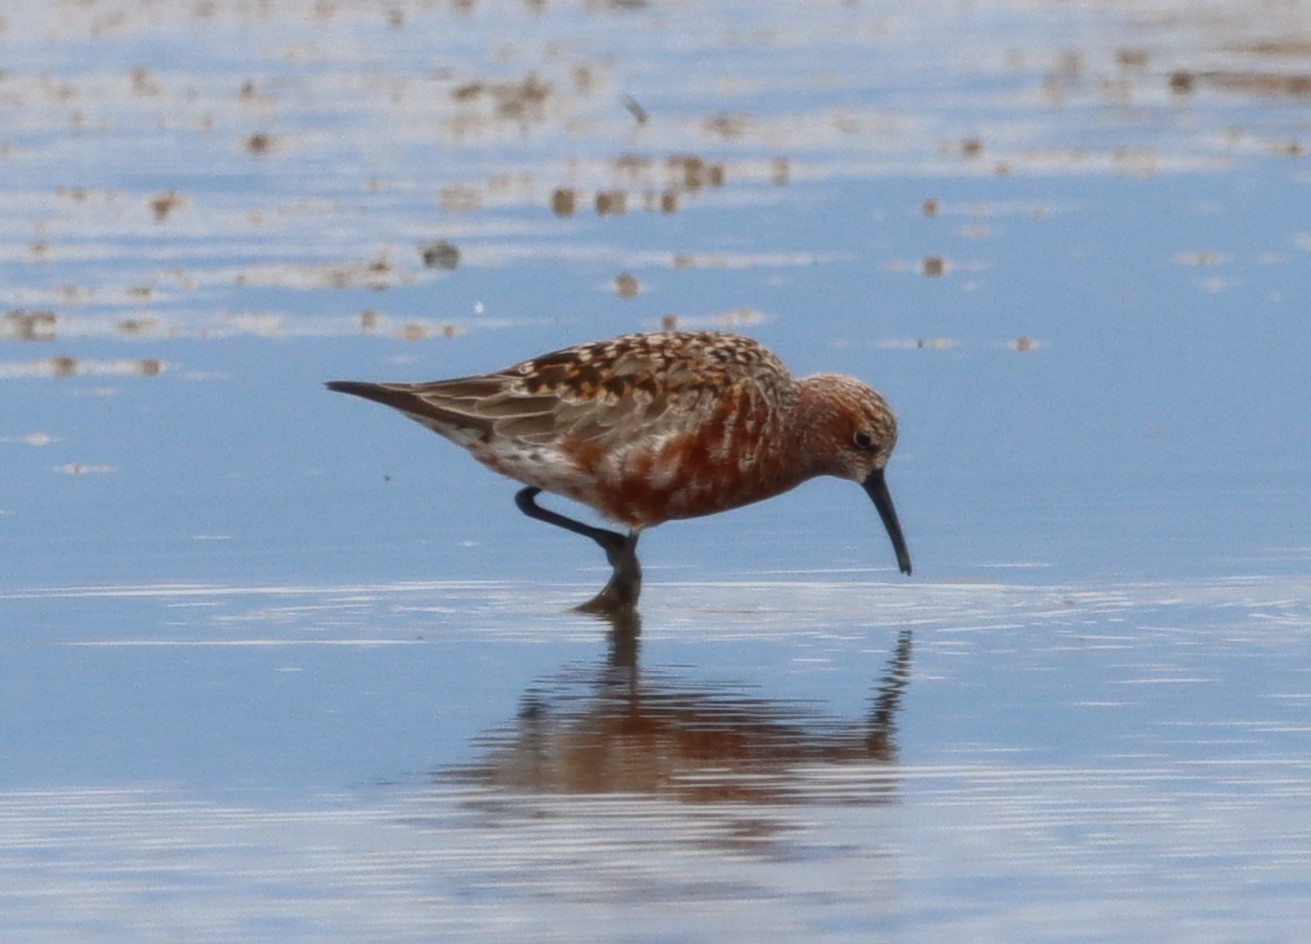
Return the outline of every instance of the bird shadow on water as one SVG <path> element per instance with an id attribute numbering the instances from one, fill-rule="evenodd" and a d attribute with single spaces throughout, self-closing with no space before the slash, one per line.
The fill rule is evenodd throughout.
<path id="1" fill-rule="evenodd" d="M 882 675 L 873 687 L 867 712 L 856 718 L 834 716 L 808 700 L 771 700 L 744 686 L 686 680 L 668 669 L 643 669 L 640 664 L 640 617 L 634 613 L 612 618 L 608 649 L 604 659 L 571 665 L 525 690 L 513 719 L 475 738 L 476 759 L 467 764 L 436 770 L 433 780 L 477 789 L 481 795 L 575 797 L 622 794 L 631 799 L 672 800 L 682 804 L 888 803 L 896 799 L 897 716 L 909 684 L 913 634 L 907 629 L 899 633 Z"/>

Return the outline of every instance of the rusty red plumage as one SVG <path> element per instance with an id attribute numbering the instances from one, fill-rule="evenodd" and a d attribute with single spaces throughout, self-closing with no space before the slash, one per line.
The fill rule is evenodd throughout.
<path id="1" fill-rule="evenodd" d="M 750 338 L 722 332 L 665 332 L 628 335 L 549 353 L 490 374 L 413 384 L 332 382 L 330 388 L 387 404 L 465 448 L 485 465 L 528 486 L 518 498 L 524 512 L 593 538 L 605 548 L 617 573 L 593 605 L 605 609 L 634 603 L 641 583 L 634 550 L 639 531 L 670 520 L 712 514 L 780 494 L 814 476 L 832 475 L 859 481 L 874 500 L 892 539 L 901 571 L 910 573 L 910 560 L 882 474 L 898 436 L 895 417 L 883 398 L 865 384 L 846 375 L 822 374 L 796 380 L 774 354 Z M 537 507 L 533 498 L 541 490 L 573 498 L 629 529 L 629 537 L 585 525 Z M 616 563 L 627 554 L 632 563 Z"/>

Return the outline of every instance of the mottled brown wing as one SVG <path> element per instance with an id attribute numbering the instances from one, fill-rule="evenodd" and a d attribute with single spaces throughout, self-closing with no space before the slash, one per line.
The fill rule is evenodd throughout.
<path id="1" fill-rule="evenodd" d="M 442 426 L 500 435 L 535 445 L 552 445 L 566 440 L 606 448 L 641 431 L 645 436 L 658 436 L 696 425 L 723 399 L 748 400 L 773 396 L 773 389 L 792 383 L 785 366 L 771 353 L 752 340 L 736 335 L 707 332 L 638 334 L 557 351 L 512 366 L 498 373 L 417 384 L 333 384 L 336 389 L 377 400 L 404 412 L 439 431 Z"/>
<path id="2" fill-rule="evenodd" d="M 485 405 L 500 412 L 495 431 L 538 444 L 568 440 L 604 448 L 634 438 L 639 431 L 646 437 L 656 437 L 690 428 L 703 421 L 722 400 L 754 400 L 792 382 L 787 370 L 775 356 L 754 341 L 737 335 L 708 332 L 637 334 L 558 351 L 513 366 L 498 374 L 511 382 L 507 390 Z"/>

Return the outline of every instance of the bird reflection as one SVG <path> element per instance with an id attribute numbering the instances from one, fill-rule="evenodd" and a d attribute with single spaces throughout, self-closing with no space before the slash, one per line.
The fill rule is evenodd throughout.
<path id="1" fill-rule="evenodd" d="M 440 774 L 472 786 L 538 794 L 604 794 L 657 795 L 691 803 L 885 802 L 895 789 L 896 719 L 909 679 L 912 638 L 909 630 L 900 633 L 863 718 L 834 718 L 808 701 L 768 700 L 738 687 L 683 682 L 667 672 L 641 672 L 638 666 L 640 617 L 631 612 L 612 622 L 609 653 L 605 661 L 569 669 L 525 692 L 515 720 L 479 738 L 480 760 Z"/>

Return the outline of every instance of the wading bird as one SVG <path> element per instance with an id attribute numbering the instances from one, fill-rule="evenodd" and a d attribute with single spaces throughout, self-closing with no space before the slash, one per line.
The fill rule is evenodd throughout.
<path id="1" fill-rule="evenodd" d="M 642 531 L 666 521 L 712 514 L 778 495 L 815 476 L 830 475 L 859 482 L 873 502 L 892 541 L 899 569 L 909 576 L 912 564 L 883 473 L 898 436 L 895 416 L 879 393 L 850 376 L 826 373 L 796 380 L 774 354 L 750 338 L 720 332 L 664 332 L 629 335 L 552 352 L 490 374 L 414 384 L 334 381 L 327 388 L 389 405 L 462 447 L 489 468 L 525 484 L 515 501 L 526 515 L 590 538 L 603 548 L 614 572 L 603 590 L 579 609 L 610 613 L 634 607 L 642 584 L 635 546 Z M 536 497 L 542 490 L 574 499 L 627 528 L 627 534 L 592 526 L 537 505 Z"/>

